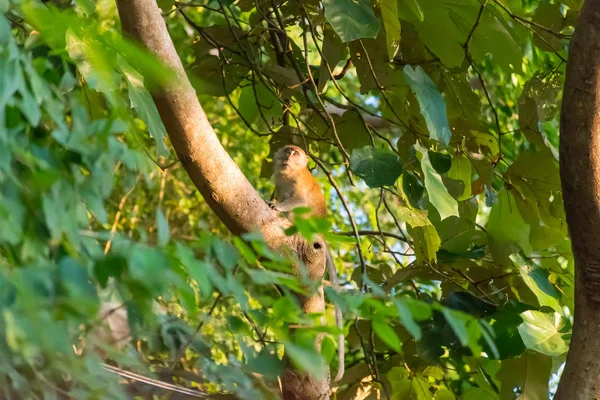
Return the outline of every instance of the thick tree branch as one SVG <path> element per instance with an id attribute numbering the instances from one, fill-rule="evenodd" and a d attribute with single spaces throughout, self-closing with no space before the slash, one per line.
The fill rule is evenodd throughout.
<path id="1" fill-rule="evenodd" d="M 173 71 L 174 76 L 159 90 L 153 92 L 153 99 L 179 159 L 193 182 L 209 205 L 229 230 L 236 234 L 258 230 L 262 233 L 267 244 L 276 249 L 290 248 L 305 266 L 308 278 L 320 284 L 315 292 L 298 298 L 305 313 L 325 313 L 322 280 L 325 271 L 326 249 L 322 240 L 308 241 L 298 235 L 287 237 L 281 228 L 291 225 L 288 220 L 278 217 L 277 213 L 268 207 L 221 145 L 205 114 L 187 77 L 172 42 L 155 0 L 117 0 L 117 5 L 124 33 L 140 43 Z M 329 399 L 329 377 L 315 377 L 298 371 L 289 363 L 282 381 L 284 399 L 304 400 Z M 304 276 L 303 268 L 297 268 L 298 276 Z"/>
<path id="2" fill-rule="evenodd" d="M 153 93 L 153 97 L 177 155 L 193 182 L 209 205 L 223 222 L 235 234 L 259 229 L 269 241 L 281 235 L 279 225 L 274 223 L 274 214 L 251 185 L 220 143 L 203 110 L 189 81 L 171 40 L 160 12 L 154 1 L 148 0 L 117 1 L 123 31 L 131 38 L 139 42 L 174 72 L 174 78 L 159 92 Z"/>
<path id="3" fill-rule="evenodd" d="M 574 325 L 567 361 L 555 399 L 560 400 L 590 400 L 600 398 L 600 294 L 600 248 L 597 234 L 600 230 L 600 45 L 600 0 L 586 0 L 579 16 L 571 45 L 566 75 L 561 115 L 560 150 L 560 170 L 565 207 L 575 261 L 575 302 Z"/>

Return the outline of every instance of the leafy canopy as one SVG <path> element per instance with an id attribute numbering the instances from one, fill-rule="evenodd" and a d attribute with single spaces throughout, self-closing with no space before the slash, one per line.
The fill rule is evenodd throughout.
<path id="1" fill-rule="evenodd" d="M 303 145 L 317 161 L 313 173 L 323 187 L 330 209 L 328 221 L 299 220 L 295 231 L 307 235 L 326 231 L 344 289 L 338 294 L 326 287 L 328 300 L 343 307 L 347 373 L 336 389 L 338 398 L 353 398 L 363 393 L 401 399 L 493 399 L 548 398 L 550 380 L 568 351 L 573 305 L 573 259 L 564 216 L 557 163 L 558 120 L 567 46 L 582 1 L 494 0 L 439 0 L 211 1 L 202 4 L 159 0 L 166 24 L 207 116 L 225 147 L 266 200 L 272 191 L 270 154 L 290 140 Z M 275 398 L 269 384 L 284 370 L 283 353 L 298 367 L 320 375 L 322 359 L 336 369 L 334 311 L 328 306 L 326 327 L 320 325 L 318 315 L 303 315 L 292 292 L 305 291 L 307 283 L 290 275 L 293 260 L 271 251 L 257 234 L 232 238 L 202 200 L 178 163 L 150 93 L 170 76 L 152 57 L 121 37 L 114 1 L 47 2 L 0 0 L 0 347 L 2 392 L 17 398 L 66 391 L 75 398 L 126 398 L 118 377 L 101 368 L 97 345 L 128 370 L 172 376 L 179 385 L 210 391 L 230 391 L 245 399 Z M 132 340 L 122 352 L 93 340 L 100 304 L 109 300 L 127 309 Z M 320 352 L 314 348 L 314 338 L 321 332 L 327 333 Z"/>

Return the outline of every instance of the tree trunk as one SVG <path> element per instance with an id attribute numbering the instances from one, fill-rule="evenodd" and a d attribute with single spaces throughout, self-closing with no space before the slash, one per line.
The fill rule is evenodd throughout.
<path id="1" fill-rule="evenodd" d="M 288 238 L 280 227 L 290 226 L 290 222 L 271 210 L 251 185 L 220 143 L 206 116 L 186 75 L 155 0 L 116 0 L 123 30 L 128 36 L 140 43 L 173 71 L 175 79 L 171 79 L 159 90 L 152 94 L 159 113 L 178 157 L 189 176 L 207 203 L 233 234 L 238 234 L 259 230 L 263 235 L 266 243 L 274 249 L 291 249 L 306 266 L 309 277 L 321 285 L 311 296 L 299 298 L 303 309 L 306 313 L 323 313 L 325 309 L 322 293 L 322 279 L 325 271 L 326 247 L 322 239 L 307 243 L 299 234 Z M 294 370 L 290 365 L 282 379 L 284 398 L 298 400 L 320 400 L 329 398 L 329 377 L 313 378 Z"/>
<path id="2" fill-rule="evenodd" d="M 575 302 L 573 334 L 565 368 L 554 400 L 590 400 L 600 398 L 600 248 L 598 236 L 600 231 L 600 0 L 586 0 L 580 14 L 570 48 L 561 114 L 560 151 L 560 170 L 565 207 L 575 261 Z"/>

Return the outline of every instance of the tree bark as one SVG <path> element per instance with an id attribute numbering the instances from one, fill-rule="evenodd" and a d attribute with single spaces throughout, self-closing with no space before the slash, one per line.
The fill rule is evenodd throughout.
<path id="1" fill-rule="evenodd" d="M 580 14 L 571 43 L 562 103 L 560 135 L 560 170 L 565 207 L 575 261 L 575 299 L 574 324 L 570 349 L 555 400 L 590 400 L 600 398 L 600 248 L 598 236 L 600 231 L 600 0 L 586 0 Z"/>
<path id="2" fill-rule="evenodd" d="M 174 72 L 174 77 L 158 91 L 153 92 L 153 98 L 177 155 L 192 181 L 212 209 L 232 233 L 239 234 L 259 230 L 268 245 L 275 249 L 291 249 L 306 266 L 309 277 L 321 285 L 310 297 L 300 297 L 301 306 L 306 313 L 323 313 L 325 309 L 322 291 L 322 279 L 325 271 L 325 246 L 321 238 L 309 243 L 298 235 L 287 237 L 281 228 L 291 225 L 289 221 L 278 216 L 276 212 L 270 209 L 249 182 L 222 146 L 210 124 L 184 71 L 155 0 L 117 0 L 117 6 L 124 33 L 147 49 Z M 284 399 L 311 400 L 329 399 L 329 376 L 316 379 L 295 371 L 291 366 L 285 372 L 282 382 Z"/>

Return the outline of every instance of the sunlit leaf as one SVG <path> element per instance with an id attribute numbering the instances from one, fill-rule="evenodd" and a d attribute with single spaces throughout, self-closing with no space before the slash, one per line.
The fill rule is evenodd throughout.
<path id="1" fill-rule="evenodd" d="M 532 352 L 528 352 L 519 358 L 502 360 L 502 365 L 496 377 L 501 381 L 501 388 L 500 397 L 503 399 L 513 398 L 515 389 L 519 389 L 520 395 L 523 399 L 534 399 L 545 400 L 549 395 L 549 386 L 548 384 L 552 367 L 552 358 L 546 355 Z"/>
<path id="2" fill-rule="evenodd" d="M 524 322 L 518 328 L 520 334 L 526 347 L 530 349 L 549 356 L 558 356 L 568 351 L 568 344 L 560 331 L 564 324 L 558 314 L 548 314 L 538 311 L 531 310 L 520 314 Z"/>
<path id="3" fill-rule="evenodd" d="M 372 324 L 376 335 L 385 343 L 396 352 L 401 352 L 401 343 L 397 335 L 388 322 L 373 321 Z"/>
<path id="4" fill-rule="evenodd" d="M 433 167 L 429 158 L 428 150 L 418 145 L 414 147 L 421 153 L 421 166 L 424 176 L 425 187 L 429 196 L 429 200 L 436 208 L 440 214 L 441 218 L 444 219 L 452 215 L 459 216 L 458 209 L 458 205 L 455 199 L 451 197 L 440 176 Z"/>
<path id="5" fill-rule="evenodd" d="M 397 0 L 379 0 L 383 25 L 385 32 L 388 56 L 391 61 L 396 54 L 399 48 L 400 36 L 400 23 L 398 17 L 398 4 Z"/>
<path id="6" fill-rule="evenodd" d="M 452 135 L 448 123 L 445 101 L 435 84 L 423 70 L 420 66 L 415 69 L 408 65 L 404 67 L 404 75 L 413 92 L 417 98 L 420 106 L 421 112 L 427 125 L 431 138 L 443 144 L 447 145 Z"/>
<path id="7" fill-rule="evenodd" d="M 154 139 L 156 143 L 158 155 L 165 156 L 170 153 L 164 142 L 167 132 L 161 120 L 153 100 L 150 94 L 144 86 L 143 77 L 127 64 L 125 60 L 121 59 L 119 63 L 127 80 L 130 101 L 132 106 L 136 111 L 139 116 L 146 124 L 150 134 Z"/>

